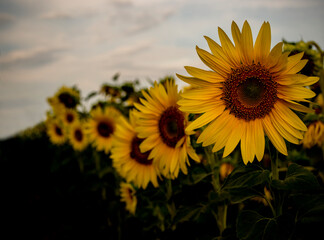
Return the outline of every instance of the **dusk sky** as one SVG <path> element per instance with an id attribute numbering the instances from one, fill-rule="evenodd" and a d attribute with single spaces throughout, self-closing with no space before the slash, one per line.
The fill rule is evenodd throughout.
<path id="1" fill-rule="evenodd" d="M 219 26 L 231 37 L 231 24 L 233 20 L 241 27 L 246 19 L 251 24 L 254 41 L 263 21 L 270 21 L 272 36 L 272 47 L 283 39 L 289 41 L 314 40 L 324 49 L 324 0 L 186 0 L 93 0 L 89 1 L 65 0 L 0 0 L 0 138 L 6 138 L 45 119 L 49 106 L 45 99 L 53 95 L 62 85 L 71 86 L 75 85 L 81 90 L 81 94 L 84 98 L 88 93 L 98 89 L 104 83 L 109 82 L 115 73 L 120 73 L 120 81 L 139 79 L 142 86 L 147 86 L 147 79 L 156 80 L 167 75 L 186 74 L 183 67 L 187 65 L 204 68 L 195 51 L 195 46 L 208 50 L 204 35 L 208 36 L 220 43 L 217 32 Z M 184 85 L 181 81 L 176 80 L 180 86 Z"/>

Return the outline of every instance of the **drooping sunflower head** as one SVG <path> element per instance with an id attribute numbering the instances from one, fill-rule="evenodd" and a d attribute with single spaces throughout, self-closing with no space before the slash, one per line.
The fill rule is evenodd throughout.
<path id="1" fill-rule="evenodd" d="M 112 142 L 116 128 L 116 123 L 121 115 L 121 113 L 115 108 L 110 106 L 102 108 L 98 106 L 89 112 L 91 116 L 86 125 L 86 131 L 89 136 L 89 140 L 91 141 L 98 151 L 105 151 L 106 155 L 108 153 L 112 145 Z"/>
<path id="2" fill-rule="evenodd" d="M 136 192 L 133 186 L 129 183 L 122 182 L 120 185 L 120 192 L 121 202 L 125 202 L 126 206 L 125 207 L 131 214 L 135 215 L 136 210 L 137 202 Z"/>
<path id="3" fill-rule="evenodd" d="M 132 182 L 136 186 L 145 189 L 150 181 L 154 187 L 158 187 L 158 182 L 157 178 L 159 174 L 156 164 L 153 163 L 153 160 L 148 158 L 151 151 L 141 152 L 139 147 L 143 140 L 143 139 L 138 138 L 136 133 L 134 129 L 136 126 L 134 111 L 130 111 L 130 121 L 128 121 L 123 117 L 120 118 L 117 125 L 113 147 L 111 151 L 112 152 L 111 157 L 113 161 L 113 165 L 119 174 L 128 182 Z"/>
<path id="4" fill-rule="evenodd" d="M 284 139 L 297 144 L 302 137 L 302 131 L 306 131 L 306 126 L 291 109 L 303 112 L 310 112 L 311 110 L 296 102 L 314 97 L 314 92 L 304 87 L 318 81 L 318 77 L 310 77 L 298 74 L 308 61 L 302 60 L 303 52 L 289 57 L 289 52 L 283 52 L 283 43 L 279 43 L 271 49 L 271 38 L 270 25 L 267 21 L 263 23 L 254 43 L 250 26 L 246 20 L 241 31 L 234 21 L 231 28 L 234 44 L 222 29 L 218 29 L 221 46 L 209 37 L 205 37 L 209 46 L 211 53 L 197 47 L 197 52 L 203 63 L 211 70 L 205 70 L 193 67 L 184 67 L 192 77 L 176 75 L 182 80 L 192 85 L 194 88 L 182 94 L 183 99 L 178 102 L 182 111 L 189 113 L 202 114 L 185 129 L 191 131 L 207 125 L 196 141 L 202 142 L 203 146 L 214 144 L 213 151 L 218 151 L 224 148 L 223 158 L 231 153 L 240 141 L 243 160 L 245 164 L 254 160 L 255 156 L 260 162 L 263 157 L 265 145 L 265 134 L 281 153 L 287 155 L 286 145 Z"/>
<path id="5" fill-rule="evenodd" d="M 302 59 L 308 59 L 307 63 L 300 73 L 305 75 L 310 76 L 314 75 L 319 76 L 319 71 L 323 68 L 323 64 L 321 60 L 321 53 L 313 48 L 313 43 L 311 42 L 307 43 L 302 40 L 298 42 L 291 42 L 283 41 L 284 43 L 284 51 L 290 52 L 289 53 L 289 55 L 293 55 L 302 52 L 304 53 Z"/>
<path id="6" fill-rule="evenodd" d="M 85 130 L 85 126 L 83 122 L 78 121 L 71 125 L 68 135 L 69 133 L 69 140 L 74 150 L 81 151 L 82 151 L 88 146 L 89 140 L 88 142 L 88 137 Z"/>
<path id="7" fill-rule="evenodd" d="M 75 109 L 80 102 L 80 93 L 76 89 L 67 87 L 66 86 L 62 86 L 56 93 L 54 96 L 48 99 L 48 103 L 53 107 L 54 111 L 59 111 L 63 108 L 71 109 Z"/>
<path id="8" fill-rule="evenodd" d="M 177 177 L 180 169 L 186 174 L 187 170 L 186 164 L 189 164 L 189 160 L 188 155 L 196 161 L 200 161 L 198 157 L 191 146 L 189 137 L 185 131 L 185 128 L 188 123 L 188 114 L 186 114 L 179 109 L 177 102 L 180 98 L 177 88 L 177 85 L 172 81 L 167 80 L 164 84 L 158 84 L 155 82 L 154 87 L 150 88 L 147 92 L 143 90 L 142 92 L 145 99 L 141 98 L 140 100 L 141 104 L 135 103 L 135 107 L 140 111 L 136 113 L 137 123 L 136 130 L 139 138 L 144 139 L 140 146 L 140 151 L 144 153 L 145 152 L 150 151 L 149 158 L 158 163 L 160 170 L 164 176 L 172 178 Z"/>
<path id="9" fill-rule="evenodd" d="M 64 144 L 66 142 L 67 138 L 67 134 L 63 125 L 62 122 L 57 119 L 52 118 L 48 118 L 46 121 L 46 125 L 47 135 L 48 135 L 50 140 L 53 144 L 60 145 Z"/>

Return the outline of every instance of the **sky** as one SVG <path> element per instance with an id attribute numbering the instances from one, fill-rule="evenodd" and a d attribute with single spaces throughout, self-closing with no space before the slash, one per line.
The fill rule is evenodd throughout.
<path id="1" fill-rule="evenodd" d="M 255 40 L 257 34 L 264 21 L 270 21 L 273 46 L 284 39 L 288 41 L 315 41 L 324 49 L 324 0 L 176 0 L 46 0 L 0 0 L 0 139 L 5 139 L 24 129 L 33 126 L 46 118 L 46 111 L 50 108 L 46 99 L 54 94 L 62 85 L 71 86 L 75 85 L 80 89 L 82 98 L 92 91 L 98 90 L 103 83 L 112 83 L 112 77 L 119 72 L 121 82 L 139 79 L 141 86 L 148 86 L 148 79 L 155 81 L 168 75 L 175 76 L 176 73 L 187 75 L 183 66 L 192 66 L 204 68 L 195 50 L 196 46 L 208 50 L 208 46 L 203 36 L 208 36 L 220 43 L 217 33 L 217 27 L 221 28 L 231 37 L 231 24 L 233 20 L 241 27 L 246 19 L 249 23 Z M 178 78 L 177 82 L 180 87 L 184 85 Z"/>

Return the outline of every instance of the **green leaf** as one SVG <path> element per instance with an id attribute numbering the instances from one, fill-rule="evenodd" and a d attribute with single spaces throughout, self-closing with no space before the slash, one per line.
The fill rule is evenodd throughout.
<path id="1" fill-rule="evenodd" d="M 241 212 L 242 213 L 238 216 L 237 225 L 237 235 L 239 239 L 258 240 L 263 239 L 261 240 L 272 239 L 279 239 L 278 232 L 278 227 L 277 222 L 275 218 L 269 218 L 265 217 L 254 211 L 248 210 L 246 210 Z"/>
<path id="2" fill-rule="evenodd" d="M 320 194 L 315 194 L 317 195 L 311 194 L 312 195 L 306 194 L 301 194 L 295 195 L 292 197 L 295 204 L 298 210 L 297 213 L 297 222 L 310 224 L 315 223 L 323 223 L 324 221 L 324 194 L 322 193 Z"/>
<path id="3" fill-rule="evenodd" d="M 319 189 L 319 184 L 315 176 L 309 171 L 303 167 L 297 164 L 294 163 L 288 166 L 286 177 L 284 180 L 272 180 L 271 185 L 273 187 L 280 190 L 288 190 L 298 192 L 305 192 Z"/>
<path id="4" fill-rule="evenodd" d="M 213 174 L 212 172 L 208 173 L 206 172 L 202 172 L 204 173 L 193 174 L 192 176 L 194 185 L 195 184 L 196 184 L 198 183 L 208 176 L 209 176 Z"/>
<path id="5" fill-rule="evenodd" d="M 93 91 L 89 93 L 85 99 L 85 101 L 87 101 L 91 98 L 97 95 L 98 93 L 95 91 Z"/>
<path id="6" fill-rule="evenodd" d="M 270 172 L 259 167 L 255 165 L 251 165 L 247 166 L 242 166 L 235 168 L 231 174 L 227 177 L 219 193 L 221 197 L 224 196 L 224 198 L 229 196 L 230 200 L 234 203 L 238 203 L 255 196 L 263 195 L 264 187 L 269 181 Z"/>
<path id="7" fill-rule="evenodd" d="M 235 189 L 250 188 L 254 186 L 261 185 L 265 183 L 269 182 L 269 178 L 270 172 L 259 167 L 255 165 L 252 165 L 248 166 L 242 166 L 235 168 L 231 174 L 227 177 L 222 187 L 223 190 L 230 190 Z"/>

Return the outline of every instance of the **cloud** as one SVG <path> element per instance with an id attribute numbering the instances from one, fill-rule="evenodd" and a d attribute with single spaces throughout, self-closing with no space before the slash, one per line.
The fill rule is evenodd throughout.
<path id="1" fill-rule="evenodd" d="M 12 15 L 7 13 L 0 13 L 0 27 L 8 25 L 8 24 L 13 22 L 15 19 L 16 18 Z"/>
<path id="2" fill-rule="evenodd" d="M 1 70 L 15 68 L 32 68 L 42 66 L 52 62 L 59 58 L 61 52 L 65 50 L 64 48 L 52 47 L 36 47 L 31 49 L 12 51 L 6 55 L 0 56 L 0 66 Z"/>

